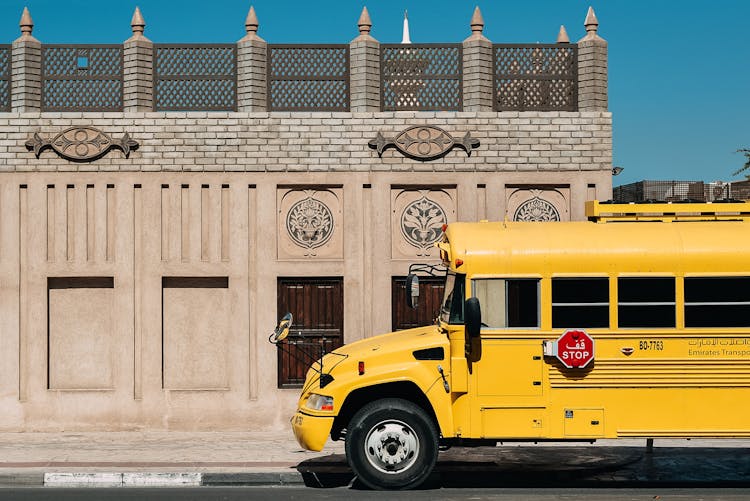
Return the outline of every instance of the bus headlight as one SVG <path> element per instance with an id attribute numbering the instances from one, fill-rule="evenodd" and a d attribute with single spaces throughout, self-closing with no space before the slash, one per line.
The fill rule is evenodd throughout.
<path id="1" fill-rule="evenodd" d="M 308 399 L 305 405 L 308 409 L 318 411 L 333 411 L 333 397 L 312 393 Z"/>

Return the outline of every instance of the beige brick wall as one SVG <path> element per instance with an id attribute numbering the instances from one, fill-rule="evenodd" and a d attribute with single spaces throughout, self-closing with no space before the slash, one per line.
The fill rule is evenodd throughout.
<path id="1" fill-rule="evenodd" d="M 611 114 L 607 112 L 392 112 L 370 113 L 214 113 L 188 112 L 184 113 L 29 113 L 0 116 L 0 171 L 240 171 L 251 172 L 426 171 L 439 172 L 462 171 L 529 172 L 599 170 L 611 170 Z M 46 150 L 38 160 L 23 145 L 35 131 L 44 136 L 54 136 L 69 126 L 91 125 L 116 138 L 126 132 L 141 145 L 126 159 L 121 151 L 112 151 L 99 160 L 89 163 L 71 163 Z M 468 132 L 481 143 L 469 158 L 462 151 L 454 151 L 439 160 L 423 162 L 406 158 L 393 149 L 385 151 L 381 159 L 366 143 L 379 132 L 392 137 L 409 125 L 436 124 L 458 139 Z"/>

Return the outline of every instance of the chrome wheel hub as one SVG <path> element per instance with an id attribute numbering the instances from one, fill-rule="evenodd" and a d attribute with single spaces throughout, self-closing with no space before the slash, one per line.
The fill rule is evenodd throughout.
<path id="1" fill-rule="evenodd" d="M 371 465 L 378 470 L 385 473 L 398 473 L 411 467 L 416 461 L 419 450 L 419 441 L 413 428 L 400 420 L 384 420 L 370 429 L 365 441 L 365 455 Z"/>

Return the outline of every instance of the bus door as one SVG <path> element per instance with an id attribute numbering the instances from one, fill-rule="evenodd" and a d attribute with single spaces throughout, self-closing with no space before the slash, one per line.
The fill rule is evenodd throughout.
<path id="1" fill-rule="evenodd" d="M 472 412 L 471 435 L 478 438 L 521 438 L 544 437 L 547 431 L 546 410 L 543 393 L 543 380 L 544 366 L 542 344 L 539 338 L 540 316 L 540 280 L 535 278 L 481 278 L 471 280 L 472 295 L 479 299 L 482 313 L 482 326 L 479 343 L 474 342 L 472 352 L 469 356 L 470 376 L 470 391 L 472 398 Z"/>

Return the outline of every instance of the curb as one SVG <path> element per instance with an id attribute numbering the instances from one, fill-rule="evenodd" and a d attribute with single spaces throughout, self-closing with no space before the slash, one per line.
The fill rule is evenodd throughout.
<path id="1" fill-rule="evenodd" d="M 293 485 L 297 486 L 305 484 L 302 473 L 296 472 L 262 472 L 220 473 L 202 473 L 201 485 L 206 486 L 252 486 Z"/>
<path id="2" fill-rule="evenodd" d="M 254 472 L 219 473 L 173 472 L 101 472 L 93 473 L 71 472 L 22 472 L 0 473 L 0 487 L 96 487 L 100 488 L 113 487 L 167 487 L 228 486 L 297 486 L 306 484 L 300 472 L 276 472 L 260 471 Z"/>
<path id="3" fill-rule="evenodd" d="M 18 472 L 0 473 L 0 487 L 93 487 L 97 488 L 116 487 L 183 487 L 258 486 L 304 486 L 311 479 L 314 485 L 321 484 L 317 474 L 294 471 L 256 471 L 254 472 L 219 473 L 173 472 L 98 472 L 94 473 L 72 472 Z M 326 476 L 333 478 L 345 485 L 351 481 L 351 473 L 341 472 L 334 468 L 329 471 L 319 472 Z M 343 480 L 337 479 L 342 476 Z"/>
<path id="4" fill-rule="evenodd" d="M 28 472 L 14 472 L 10 473 L 4 473 L 0 474 L 0 487 L 39 487 L 44 485 L 44 473 L 36 472 L 32 473 Z"/>
<path id="5" fill-rule="evenodd" d="M 43 478 L 43 485 L 53 487 L 162 487 L 201 486 L 201 473 L 134 473 L 130 472 L 124 473 L 101 472 L 99 473 L 44 473 Z"/>

